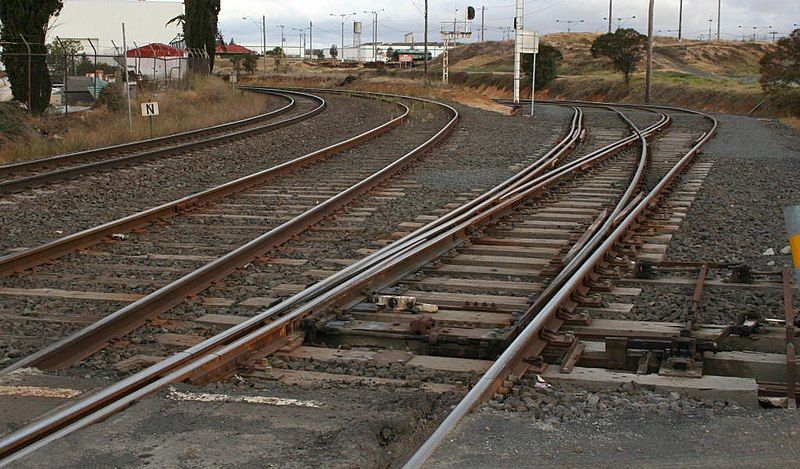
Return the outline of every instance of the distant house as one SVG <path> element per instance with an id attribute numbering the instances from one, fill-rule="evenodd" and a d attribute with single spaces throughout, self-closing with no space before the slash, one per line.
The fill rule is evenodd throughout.
<path id="1" fill-rule="evenodd" d="M 162 43 L 152 43 L 134 49 L 128 50 L 126 54 L 128 70 L 132 71 L 137 75 L 159 80 L 165 80 L 182 78 L 186 74 L 188 66 L 187 57 L 185 51 Z"/>
<path id="2" fill-rule="evenodd" d="M 237 44 L 229 44 L 217 43 L 215 53 L 218 56 L 226 56 L 245 55 L 256 54 L 256 52 L 245 47 Z"/>

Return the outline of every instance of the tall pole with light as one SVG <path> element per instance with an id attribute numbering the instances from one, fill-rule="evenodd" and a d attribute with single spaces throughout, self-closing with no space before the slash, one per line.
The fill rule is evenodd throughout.
<path id="1" fill-rule="evenodd" d="M 377 33 L 378 27 L 378 14 L 386 10 L 382 8 L 383 9 L 371 11 L 364 11 L 364 13 L 373 15 L 373 62 L 377 62 L 377 51 L 378 31 Z"/>
<path id="2" fill-rule="evenodd" d="M 260 25 L 261 31 L 261 35 L 262 49 L 264 68 L 265 73 L 268 67 L 267 62 L 267 55 L 266 24 L 266 16 L 262 15 L 261 21 L 259 23 L 256 19 L 246 16 L 242 17 L 243 20 L 250 20 L 255 22 Z"/>
<path id="3" fill-rule="evenodd" d="M 346 13 L 334 14 L 332 13 L 328 16 L 340 17 L 341 21 L 341 40 L 340 61 L 344 63 L 344 47 L 345 49 L 344 40 L 344 28 L 346 19 L 353 16 L 357 15 L 357 13 Z"/>
<path id="4" fill-rule="evenodd" d="M 678 41 L 681 42 L 682 38 L 682 30 L 683 8 L 683 0 L 679 0 L 679 6 L 678 37 Z"/>
<path id="5" fill-rule="evenodd" d="M 608 19 L 607 17 L 608 23 L 608 33 L 612 33 L 613 10 L 613 0 L 609 0 L 609 6 Z"/>
<path id="6" fill-rule="evenodd" d="M 516 0 L 514 24 L 514 28 L 516 32 L 514 55 L 514 78 L 513 101 L 515 105 L 519 105 L 520 100 L 521 70 L 521 36 L 519 33 L 523 28 L 523 0 Z"/>

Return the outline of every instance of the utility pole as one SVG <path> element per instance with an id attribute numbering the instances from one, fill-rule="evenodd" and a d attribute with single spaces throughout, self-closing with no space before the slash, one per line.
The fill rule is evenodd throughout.
<path id="1" fill-rule="evenodd" d="M 124 73 L 123 80 L 125 85 L 127 98 L 128 110 L 129 131 L 133 134 L 132 116 L 131 99 L 129 78 L 127 58 L 127 48 L 125 22 L 122 22 L 123 49 Z M 28 105 L 29 109 L 32 109 L 32 104 L 30 96 L 30 79 L 29 81 L 29 94 Z"/>
<path id="2" fill-rule="evenodd" d="M 313 39 L 313 22 L 309 21 L 309 47 L 313 56 L 314 56 Z"/>
<path id="3" fill-rule="evenodd" d="M 721 1 L 723 0 L 718 0 L 718 5 L 717 26 L 717 35 L 716 37 L 717 41 L 721 41 Z"/>
<path id="4" fill-rule="evenodd" d="M 515 105 L 519 105 L 520 100 L 521 60 L 521 41 L 520 43 L 521 35 L 519 32 L 523 27 L 523 0 L 516 0 L 514 26 L 516 32 L 514 52 L 514 78 L 513 101 Z"/>
<path id="5" fill-rule="evenodd" d="M 608 33 L 612 33 L 613 10 L 613 0 L 609 0 L 609 4 L 608 23 Z"/>
<path id="6" fill-rule="evenodd" d="M 267 71 L 267 54 L 266 50 L 267 46 L 266 33 L 266 16 L 262 14 L 262 47 L 264 66 L 264 70 L 266 74 Z"/>
<path id="7" fill-rule="evenodd" d="M 678 41 L 681 42 L 682 38 L 682 29 L 683 7 L 683 0 L 679 0 L 679 14 L 678 35 Z"/>
<path id="8" fill-rule="evenodd" d="M 775 44 L 776 41 L 775 40 L 777 35 L 781 33 L 778 32 L 776 31 L 772 31 L 768 34 L 772 36 L 772 44 Z"/>
<path id="9" fill-rule="evenodd" d="M 557 23 L 563 23 L 567 25 L 567 33 L 571 32 L 572 28 L 572 24 L 579 23 L 584 23 L 584 20 L 580 19 L 582 20 L 556 20 Z"/>
<path id="10" fill-rule="evenodd" d="M 290 28 L 294 31 L 298 31 L 299 43 L 299 56 L 302 60 L 305 56 L 305 47 L 304 42 L 305 28 Z"/>
<path id="11" fill-rule="evenodd" d="M 373 15 L 373 62 L 377 62 L 377 51 L 378 31 L 377 33 L 378 27 L 378 14 L 386 9 L 381 9 L 374 11 L 364 11 L 364 13 L 371 14 Z"/>
<path id="12" fill-rule="evenodd" d="M 329 14 L 329 16 L 337 16 L 341 18 L 341 49 L 339 53 L 340 55 L 340 62 L 344 62 L 344 28 L 346 19 L 357 14 L 358 13 L 346 13 L 342 14 Z"/>
<path id="13" fill-rule="evenodd" d="M 286 26 L 284 25 L 277 25 L 276 28 L 281 30 L 281 51 L 284 56 L 285 56 L 285 40 L 284 31 Z"/>
<path id="14" fill-rule="evenodd" d="M 428 23 L 429 7 L 428 0 L 425 0 L 424 5 L 424 69 L 424 79 L 426 87 L 429 83 L 428 78 L 428 34 L 429 32 Z"/>
<path id="15" fill-rule="evenodd" d="M 486 7 L 482 5 L 481 10 L 481 42 L 485 42 L 485 15 Z"/>
<path id="16" fill-rule="evenodd" d="M 654 0 L 649 0 L 648 19 L 648 32 L 647 55 L 647 60 L 645 92 L 645 104 L 649 104 L 651 102 L 652 82 L 653 51 L 653 28 L 654 22 L 653 18 L 654 12 Z"/>

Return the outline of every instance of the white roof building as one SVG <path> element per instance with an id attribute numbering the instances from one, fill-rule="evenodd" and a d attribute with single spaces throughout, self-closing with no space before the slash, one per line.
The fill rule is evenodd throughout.
<path id="1" fill-rule="evenodd" d="M 180 26 L 174 23 L 166 25 L 168 21 L 184 12 L 183 2 L 175 0 L 64 0 L 64 5 L 59 15 L 51 20 L 50 29 L 47 36 L 48 43 L 56 38 L 80 40 L 84 46 L 84 51 L 88 54 L 93 54 L 89 39 L 97 49 L 98 54 L 115 54 L 114 44 L 121 49 L 123 44 L 122 23 L 125 23 L 127 45 L 129 49 L 149 43 L 163 43 L 167 44 L 181 32 Z"/>

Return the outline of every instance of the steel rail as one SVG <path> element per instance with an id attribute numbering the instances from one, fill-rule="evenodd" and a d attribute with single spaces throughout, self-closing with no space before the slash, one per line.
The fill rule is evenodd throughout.
<path id="1" fill-rule="evenodd" d="M 309 98 L 319 103 L 314 109 L 286 119 L 249 128 L 233 131 L 188 142 L 165 146 L 140 152 L 45 172 L 17 179 L 0 182 L 0 195 L 18 192 L 25 189 L 59 181 L 73 177 L 83 175 L 171 155 L 247 137 L 262 132 L 276 130 L 316 116 L 326 108 L 326 102 L 317 96 L 289 91 L 275 93 L 291 93 Z M 139 142 L 55 157 L 28 163 L 18 163 L 17 167 L 28 164 L 44 164 L 48 162 L 66 162 L 78 159 L 84 159 L 91 156 L 95 157 L 125 149 L 158 143 L 240 127 L 285 113 L 296 104 L 292 98 L 290 104 L 280 109 L 267 114 L 209 128 L 196 130 Z M 263 92 L 272 92 L 272 90 L 264 90 Z"/>
<path id="2" fill-rule="evenodd" d="M 395 103 L 403 110 L 402 114 L 379 126 L 360 134 L 324 148 L 256 173 L 226 183 L 219 186 L 184 197 L 180 199 L 67 236 L 27 250 L 0 257 L 0 278 L 50 261 L 73 251 L 90 246 L 108 238 L 114 234 L 127 232 L 144 226 L 167 217 L 175 216 L 209 202 L 244 190 L 278 176 L 315 162 L 332 154 L 345 150 L 384 133 L 403 122 L 409 114 L 409 108 L 399 103 Z"/>
<path id="3" fill-rule="evenodd" d="M 136 374 L 65 410 L 47 421 L 35 423 L 0 443 L 0 448 L 12 449 L 1 454 L 11 454 L 14 449 L 30 444 L 23 450 L 14 454 L 13 458 L 31 451 L 64 434 L 103 418 L 171 382 L 192 377 L 196 379 L 208 374 L 233 372 L 236 362 L 258 349 L 262 353 L 272 351 L 284 344 L 280 339 L 293 329 L 299 319 L 317 308 L 324 308 L 338 299 L 352 295 L 354 288 L 365 285 L 369 279 L 387 279 L 410 269 L 408 251 L 422 247 L 429 253 L 431 248 L 423 246 L 424 241 L 410 239 L 404 251 L 396 252 L 390 249 L 385 259 L 368 259 L 354 265 L 256 316 L 204 342 Z M 464 239 L 475 220 L 459 224 L 454 230 L 440 235 L 431 242 L 446 243 Z M 494 213 L 480 213 L 484 211 L 494 212 L 511 207 L 512 201 L 505 201 L 500 208 L 490 207 L 496 203 L 490 199 L 473 208 L 471 213 L 483 220 L 493 219 Z M 74 423 L 62 428 L 59 418 L 69 416 Z M 574 145 L 582 132 L 578 128 L 567 146 Z M 303 302 L 307 302 L 303 307 L 290 313 L 287 309 Z M 308 293 L 315 289 L 324 291 L 322 297 L 313 298 L 318 292 Z M 263 322 L 272 320 L 276 316 L 283 316 L 276 321 L 262 327 Z M 34 443 L 37 433 L 45 437 Z M 518 199 L 531 196 L 532 189 Z M 373 266 L 365 270 L 364 265 L 370 262 Z M 552 184 L 559 178 L 553 177 L 548 182 Z M 387 273 L 389 267 L 396 269 L 391 274 Z M 410 263 L 420 262 L 419 256 Z M 331 284 L 337 287 L 330 290 Z"/>
<path id="4" fill-rule="evenodd" d="M 524 368 L 523 360 L 529 352 L 529 348 L 547 322 L 553 319 L 559 309 L 584 282 L 606 255 L 640 219 L 648 209 L 658 201 L 661 195 L 715 134 L 718 127 L 717 119 L 702 113 L 681 109 L 681 111 L 700 115 L 711 121 L 711 130 L 705 133 L 645 197 L 641 198 L 633 209 L 629 211 L 621 222 L 614 224 L 615 218 L 609 218 L 613 230 L 606 237 L 599 234 L 595 238 L 597 242 L 588 244 L 580 255 L 582 262 L 575 259 L 569 266 L 577 267 L 541 309 L 536 311 L 528 310 L 535 315 L 525 327 L 469 392 L 404 466 L 407 469 L 421 467 L 444 441 L 449 434 L 466 415 L 491 396 L 510 375 Z"/>
<path id="5" fill-rule="evenodd" d="M 166 382 L 170 382 L 182 368 L 190 368 L 219 358 L 211 352 L 222 344 L 220 337 L 216 336 L 186 351 L 173 356 L 122 381 L 86 398 L 54 415 L 34 423 L 0 440 L 0 466 L 5 465 L 57 438 L 100 419 L 124 407 L 129 403 L 160 388 Z M 201 275 L 206 281 L 213 270 L 230 268 L 230 263 L 234 258 L 240 262 L 245 254 L 258 255 L 268 243 L 290 237 L 304 226 L 327 215 L 391 177 L 448 136 L 456 126 L 460 117 L 458 111 L 448 105 L 424 99 L 371 93 L 370 96 L 401 98 L 438 105 L 453 114 L 448 123 L 433 136 L 398 160 L 331 199 L 245 245 L 216 262 L 205 267 Z M 157 292 L 143 299 L 160 297 Z M 178 291 L 181 296 L 186 292 Z"/>

